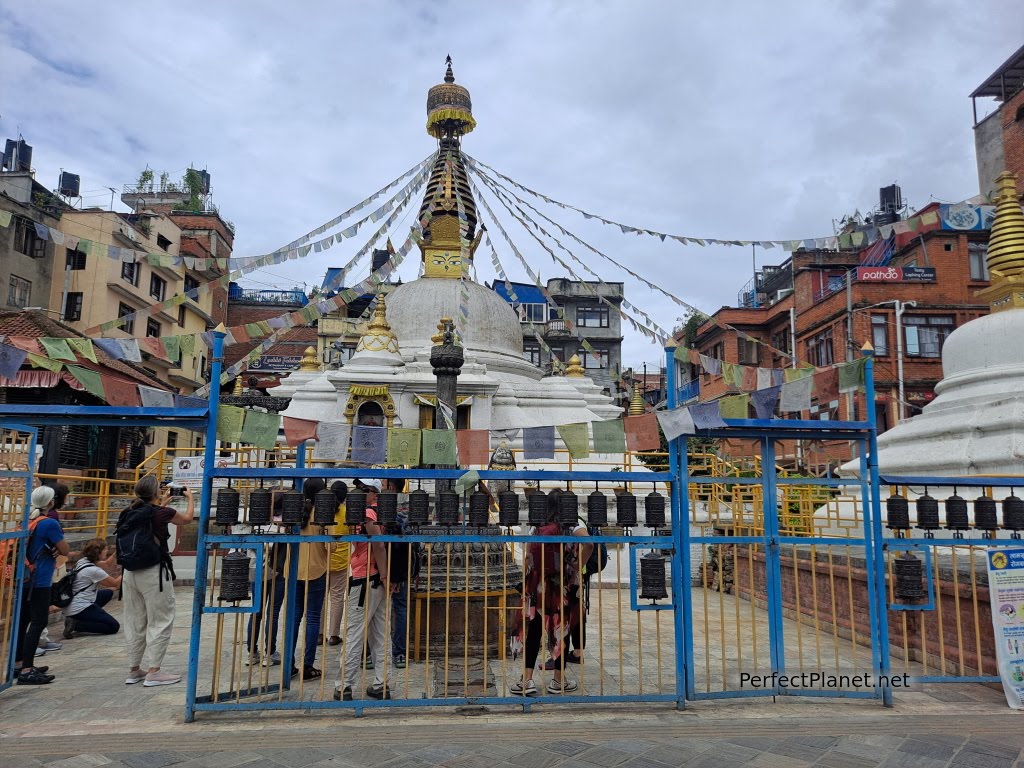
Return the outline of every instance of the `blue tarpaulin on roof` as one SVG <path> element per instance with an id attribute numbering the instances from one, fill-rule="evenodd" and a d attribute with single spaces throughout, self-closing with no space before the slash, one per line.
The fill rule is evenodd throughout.
<path id="1" fill-rule="evenodd" d="M 516 303 L 523 304 L 547 304 L 546 299 L 544 295 L 536 285 L 513 282 L 511 284 L 518 300 Z M 493 285 L 493 290 L 508 302 L 513 303 L 505 284 L 503 281 L 496 280 Z"/>
<path id="2" fill-rule="evenodd" d="M 325 275 L 321 288 L 325 289 L 329 286 L 333 285 L 334 282 L 342 272 L 342 268 L 328 268 Z"/>

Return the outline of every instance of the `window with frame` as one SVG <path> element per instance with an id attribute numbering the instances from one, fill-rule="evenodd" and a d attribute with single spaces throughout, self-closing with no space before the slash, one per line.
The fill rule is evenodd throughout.
<path id="1" fill-rule="evenodd" d="M 600 369 L 604 369 L 608 367 L 608 352 L 604 350 L 594 350 L 592 353 L 585 350 L 580 350 L 579 354 L 581 359 L 581 363 L 585 369 L 593 370 Z"/>
<path id="2" fill-rule="evenodd" d="M 987 266 L 987 252 L 988 248 L 987 244 L 979 243 L 970 243 L 968 247 L 969 257 L 970 279 L 973 281 L 989 281 L 990 278 Z"/>
<path id="3" fill-rule="evenodd" d="M 157 234 L 157 244 L 162 250 L 167 251 L 173 242 L 162 234 Z"/>
<path id="4" fill-rule="evenodd" d="M 86 268 L 87 254 L 79 250 L 75 249 L 66 251 L 66 269 L 74 271 L 84 270 Z"/>
<path id="5" fill-rule="evenodd" d="M 63 314 L 63 320 L 68 322 L 81 320 L 83 304 L 83 292 L 68 292 L 66 299 Z"/>
<path id="6" fill-rule="evenodd" d="M 583 307 L 577 307 L 576 314 L 577 326 L 581 327 L 596 328 L 609 328 L 609 307 L 603 306 Z"/>
<path id="7" fill-rule="evenodd" d="M 933 315 L 916 315 L 902 317 L 906 356 L 936 358 L 941 357 L 941 350 L 945 341 L 955 328 L 955 322 L 953 316 Z"/>
<path id="8" fill-rule="evenodd" d="M 870 317 L 871 324 L 872 344 L 874 348 L 874 355 L 877 357 L 883 357 L 888 356 L 889 352 L 888 343 L 888 316 L 881 314 L 875 314 Z"/>
<path id="9" fill-rule="evenodd" d="M 15 217 L 15 224 L 14 249 L 33 258 L 44 258 L 46 254 L 46 241 L 38 237 L 35 227 L 35 223 L 23 217 Z"/>
<path id="10" fill-rule="evenodd" d="M 183 289 L 185 293 L 189 293 L 195 290 L 199 287 L 199 281 L 195 278 L 190 275 L 186 274 L 184 277 Z"/>
<path id="11" fill-rule="evenodd" d="M 541 364 L 541 348 L 539 343 L 535 342 L 524 342 L 523 347 L 523 357 L 534 365 L 539 367 Z"/>
<path id="12" fill-rule="evenodd" d="M 14 307 L 23 308 L 29 305 L 31 298 L 31 282 L 20 277 L 12 274 L 9 281 L 9 287 L 7 304 Z"/>
<path id="13" fill-rule="evenodd" d="M 833 332 L 831 327 L 807 340 L 806 345 L 808 361 L 818 367 L 828 366 L 834 364 Z"/>
<path id="14" fill-rule="evenodd" d="M 772 335 L 771 342 L 772 347 L 779 351 L 788 355 L 792 353 L 791 344 L 791 337 L 789 329 L 779 331 Z"/>
<path id="15" fill-rule="evenodd" d="M 169 449 L 173 449 L 177 448 L 177 440 L 178 436 L 177 432 L 173 431 L 167 431 L 167 438 L 166 447 Z"/>
<path id="16" fill-rule="evenodd" d="M 134 314 L 135 310 L 130 306 L 123 303 L 119 303 L 118 310 L 118 318 L 123 318 Z M 120 327 L 129 334 L 132 334 L 134 330 L 134 318 L 131 318 L 118 327 Z"/>
<path id="17" fill-rule="evenodd" d="M 738 338 L 738 351 L 739 363 L 745 365 L 758 365 L 759 361 L 759 345 L 756 339 L 749 338 Z"/>
<path id="18" fill-rule="evenodd" d="M 138 286 L 140 270 L 138 262 L 123 262 L 121 266 L 121 277 L 132 285 L 136 287 Z"/>
<path id="19" fill-rule="evenodd" d="M 146 334 L 147 337 L 152 337 L 159 338 L 162 334 L 161 324 L 156 320 L 152 318 L 147 319 Z"/>
<path id="20" fill-rule="evenodd" d="M 155 274 L 151 275 L 149 291 L 150 296 L 159 301 L 163 301 L 165 298 L 167 281 Z"/>
<path id="21" fill-rule="evenodd" d="M 519 315 L 522 322 L 526 322 L 543 323 L 547 321 L 547 304 L 521 304 L 519 307 Z"/>
<path id="22" fill-rule="evenodd" d="M 180 327 L 184 328 L 185 324 L 186 314 L 186 309 L 184 305 L 179 306 L 177 323 Z"/>

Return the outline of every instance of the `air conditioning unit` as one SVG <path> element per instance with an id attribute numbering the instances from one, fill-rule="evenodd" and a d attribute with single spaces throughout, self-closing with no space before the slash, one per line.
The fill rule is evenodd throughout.
<path id="1" fill-rule="evenodd" d="M 794 292 L 794 288 L 787 288 L 776 291 L 774 298 L 774 304 L 782 300 Z"/>

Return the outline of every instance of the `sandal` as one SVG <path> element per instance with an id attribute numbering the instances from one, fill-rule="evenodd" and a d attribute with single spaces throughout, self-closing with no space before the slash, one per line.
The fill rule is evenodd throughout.
<path id="1" fill-rule="evenodd" d="M 302 677 L 303 680 L 316 679 L 322 677 L 322 671 L 319 669 L 309 665 L 307 665 L 303 668 Z"/>

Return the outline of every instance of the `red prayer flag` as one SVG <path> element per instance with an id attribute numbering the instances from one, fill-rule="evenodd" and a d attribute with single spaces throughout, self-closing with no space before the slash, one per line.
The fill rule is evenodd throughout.
<path id="1" fill-rule="evenodd" d="M 456 441 L 460 466 L 474 465 L 487 465 L 490 458 L 490 438 L 488 430 L 457 430 L 456 435 Z"/>
<path id="2" fill-rule="evenodd" d="M 251 341 L 250 337 L 246 331 L 244 325 L 240 325 L 235 327 L 230 328 L 229 331 L 234 339 L 235 343 L 245 343 Z"/>
<path id="3" fill-rule="evenodd" d="M 166 359 L 166 351 L 160 339 L 156 337 L 147 337 L 139 339 L 140 345 L 145 351 L 157 358 Z"/>
<path id="4" fill-rule="evenodd" d="M 318 422 L 314 421 L 289 417 L 285 416 L 283 419 L 283 426 L 285 438 L 285 444 L 289 446 L 294 447 L 304 441 L 316 439 Z"/>
<path id="5" fill-rule="evenodd" d="M 651 413 L 639 416 L 628 416 L 623 419 L 626 439 L 627 450 L 634 451 L 659 450 L 661 446 L 661 442 L 656 414 Z"/>
<path id="6" fill-rule="evenodd" d="M 839 372 L 838 368 L 824 368 L 816 371 L 813 377 L 813 394 L 817 399 L 819 404 L 826 404 L 839 399 Z"/>
<path id="7" fill-rule="evenodd" d="M 689 351 L 689 360 L 691 364 L 696 365 L 700 365 L 700 355 L 698 351 L 691 348 Z"/>
<path id="8" fill-rule="evenodd" d="M 136 383 L 103 374 L 101 380 L 106 402 L 109 406 L 141 407 L 141 401 Z"/>
<path id="9" fill-rule="evenodd" d="M 16 347 L 26 352 L 34 354 L 45 354 L 38 341 L 34 338 L 23 336 L 7 336 L 5 340 L 8 344 Z"/>
<path id="10" fill-rule="evenodd" d="M 742 369 L 742 377 L 740 387 L 741 390 L 745 392 L 751 392 L 757 390 L 757 367 L 745 366 Z"/>

